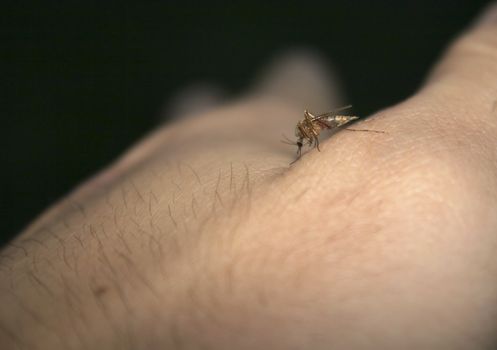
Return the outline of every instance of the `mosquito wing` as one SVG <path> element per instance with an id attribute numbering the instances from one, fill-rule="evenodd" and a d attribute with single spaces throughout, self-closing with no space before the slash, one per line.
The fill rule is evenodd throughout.
<path id="1" fill-rule="evenodd" d="M 346 105 L 348 106 L 341 107 L 334 110 L 314 117 L 313 120 L 320 120 L 325 121 L 334 116 L 338 114 L 337 113 L 350 108 L 353 106 L 351 105 Z"/>

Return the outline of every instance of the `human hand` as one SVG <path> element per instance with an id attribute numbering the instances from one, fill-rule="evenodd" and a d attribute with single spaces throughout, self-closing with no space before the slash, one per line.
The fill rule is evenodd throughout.
<path id="1" fill-rule="evenodd" d="M 304 107 L 323 111 L 335 106 L 329 86 L 321 80 L 291 77 L 279 72 L 248 97 L 159 129 L 102 174 L 82 186 L 41 217 L 2 253 L 1 282 L 0 342 L 10 348 L 247 348 L 342 348 L 346 349 L 397 348 L 463 349 L 495 347 L 496 320 L 497 168 L 496 127 L 497 107 L 497 17 L 495 9 L 453 45 L 423 88 L 406 102 L 383 110 L 358 124 L 361 129 L 385 130 L 385 134 L 340 132 L 321 144 L 321 153 L 314 149 L 289 168 L 296 151 L 278 142 L 282 132 L 289 136 Z"/>

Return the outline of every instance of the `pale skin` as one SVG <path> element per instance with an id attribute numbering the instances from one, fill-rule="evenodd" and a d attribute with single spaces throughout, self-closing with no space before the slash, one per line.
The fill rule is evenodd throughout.
<path id="1" fill-rule="evenodd" d="M 4 349 L 160 349 L 491 349 L 497 344 L 497 50 L 497 13 L 495 8 L 453 43 L 422 89 L 406 101 L 385 109 L 356 124 L 361 129 L 385 130 L 385 134 L 340 131 L 289 167 L 296 150 L 278 142 L 282 132 L 291 135 L 304 107 L 294 101 L 258 94 L 200 114 L 162 127 L 126 153 L 123 158 L 44 213 L 2 252 L 0 264 L 0 342 Z"/>

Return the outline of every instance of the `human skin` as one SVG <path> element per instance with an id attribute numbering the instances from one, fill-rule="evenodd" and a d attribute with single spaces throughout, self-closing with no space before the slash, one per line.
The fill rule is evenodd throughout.
<path id="1" fill-rule="evenodd" d="M 0 264 L 0 343 L 6 349 L 143 349 L 491 349 L 497 342 L 497 15 L 495 7 L 453 44 L 433 71 L 425 86 L 411 98 L 355 124 L 353 128 L 379 130 L 386 133 L 338 132 L 291 166 L 296 151 L 278 142 L 282 132 L 290 136 L 303 107 L 289 99 L 258 94 L 160 128 L 128 152 L 118 162 L 83 185 L 42 215 L 2 252 Z"/>

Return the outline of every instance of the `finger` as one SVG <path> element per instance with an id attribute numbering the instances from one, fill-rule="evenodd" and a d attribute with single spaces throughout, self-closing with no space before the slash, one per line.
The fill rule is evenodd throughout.
<path id="1" fill-rule="evenodd" d="M 163 113 L 164 119 L 176 119 L 198 115 L 206 112 L 224 103 L 225 97 L 225 92 L 217 85 L 210 83 L 197 83 L 189 86 L 171 97 L 167 103 Z"/>
<path id="2" fill-rule="evenodd" d="M 341 89 L 336 73 L 332 70 L 322 57 L 316 53 L 306 50 L 293 50 L 276 57 L 271 64 L 262 71 L 251 93 L 257 96 L 277 98 L 283 100 L 284 103 L 289 104 L 298 109 L 298 115 L 300 118 L 300 112 L 306 109 L 317 111 L 327 111 L 343 104 Z"/>
<path id="3" fill-rule="evenodd" d="M 449 48 L 440 63 L 436 65 L 425 88 L 431 91 L 436 90 L 442 94 L 445 100 L 451 103 L 458 101 L 481 113 L 492 111 L 494 104 L 497 99 L 497 4 L 493 4 L 483 12 L 481 16 L 469 30 L 459 37 Z"/>

